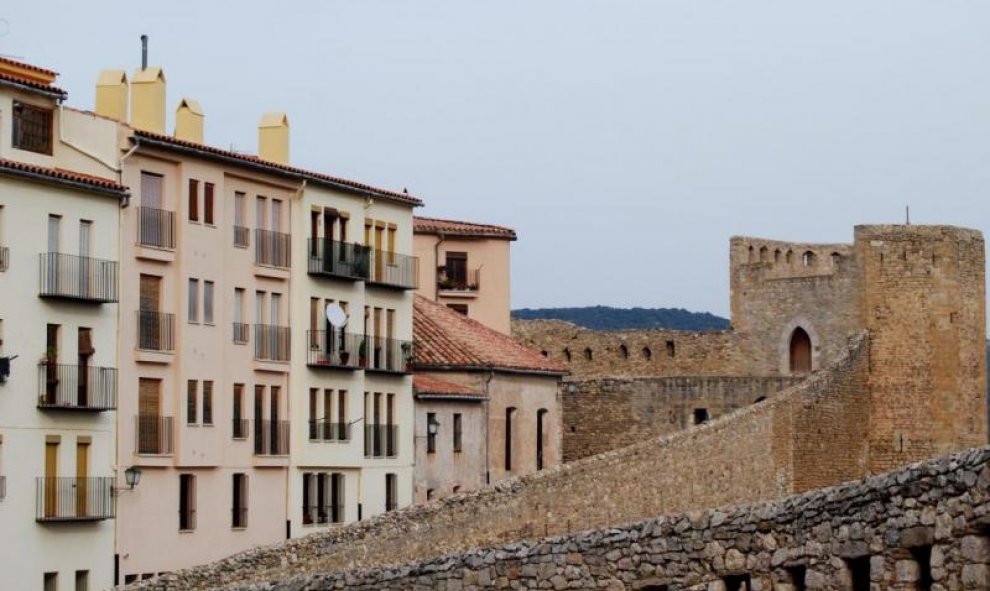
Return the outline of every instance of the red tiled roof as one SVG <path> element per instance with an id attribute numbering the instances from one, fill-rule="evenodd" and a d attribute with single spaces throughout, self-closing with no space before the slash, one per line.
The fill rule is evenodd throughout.
<path id="1" fill-rule="evenodd" d="M 444 306 L 417 295 L 414 301 L 413 329 L 414 337 L 414 368 L 419 369 L 442 368 L 497 369 L 537 373 L 565 374 L 568 370 L 564 366 L 519 343 L 511 338 Z"/>
<path id="2" fill-rule="evenodd" d="M 90 187 L 95 190 L 112 193 L 119 195 L 125 194 L 129 191 L 128 187 L 107 179 L 83 173 L 56 168 L 44 167 L 6 159 L 0 159 L 0 173 L 10 173 L 22 176 L 41 176 L 57 181 L 62 181 L 84 185 Z"/>
<path id="3" fill-rule="evenodd" d="M 5 64 L 24 69 L 33 71 L 48 77 L 57 77 L 58 73 L 52 70 L 4 57 L 0 57 L 0 63 Z"/>
<path id="4" fill-rule="evenodd" d="M 379 195 L 416 206 L 422 205 L 422 201 L 418 198 L 405 192 L 398 192 L 380 188 L 354 181 L 266 160 L 254 155 L 235 152 L 159 134 L 141 130 L 134 130 L 135 135 L 140 138 L 146 138 L 159 143 L 198 151 L 224 158 L 237 160 L 249 165 L 262 166 L 317 181 L 321 181 Z"/>
<path id="5" fill-rule="evenodd" d="M 422 234 L 437 234 L 442 233 L 446 235 L 478 237 L 500 238 L 510 240 L 516 240 L 517 236 L 513 229 L 500 226 L 452 220 L 414 216 L 414 232 Z"/>
<path id="6" fill-rule="evenodd" d="M 0 72 L 0 83 L 9 83 L 16 84 L 34 90 L 48 94 L 57 95 L 63 98 L 67 97 L 68 93 L 64 90 L 60 88 L 3 72 Z"/>
<path id="7" fill-rule="evenodd" d="M 483 392 L 475 389 L 432 377 L 420 374 L 415 374 L 413 378 L 413 384 L 415 393 L 424 395 L 448 397 L 462 399 L 472 399 L 483 400 L 487 398 Z"/>

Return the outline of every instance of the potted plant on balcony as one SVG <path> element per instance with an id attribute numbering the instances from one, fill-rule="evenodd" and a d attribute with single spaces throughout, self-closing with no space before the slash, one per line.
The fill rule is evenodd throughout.
<path id="1" fill-rule="evenodd" d="M 408 365 L 412 362 L 413 352 L 413 343 L 408 341 L 402 343 L 401 348 L 402 350 L 404 367 L 408 367 Z"/>
<path id="2" fill-rule="evenodd" d="M 339 355 L 340 361 L 341 366 L 347 366 L 349 361 L 350 354 L 348 350 L 341 350 Z"/>

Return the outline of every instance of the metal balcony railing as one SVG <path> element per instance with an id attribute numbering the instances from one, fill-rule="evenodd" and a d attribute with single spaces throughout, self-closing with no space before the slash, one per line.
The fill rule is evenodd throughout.
<path id="1" fill-rule="evenodd" d="M 255 263 L 259 265 L 283 268 L 289 268 L 291 263 L 291 238 L 290 234 L 269 230 L 255 229 Z"/>
<path id="2" fill-rule="evenodd" d="M 248 437 L 249 429 L 249 419 L 235 418 L 232 421 L 232 439 L 245 439 Z"/>
<path id="3" fill-rule="evenodd" d="M 368 280 L 370 269 L 370 248 L 359 244 L 341 242 L 334 240 L 309 238 L 308 243 L 308 271 L 310 275 L 335 277 L 348 279 L 361 280 Z"/>
<path id="4" fill-rule="evenodd" d="M 272 325 L 254 324 L 254 341 L 255 359 L 265 361 L 274 361 L 285 362 L 290 361 L 291 353 L 290 327 Z"/>
<path id="5" fill-rule="evenodd" d="M 371 254 L 371 271 L 367 282 L 376 285 L 406 290 L 418 288 L 418 268 L 419 262 L 418 257 L 373 250 Z"/>
<path id="6" fill-rule="evenodd" d="M 114 477 L 59 477 L 51 478 L 41 477 L 36 479 L 36 520 L 40 522 L 65 522 L 94 521 L 115 518 Z"/>
<path id="7" fill-rule="evenodd" d="M 365 457 L 376 458 L 393 458 L 397 456 L 398 452 L 398 425 L 366 425 L 365 430 L 364 453 Z"/>
<path id="8" fill-rule="evenodd" d="M 174 437 L 173 432 L 173 417 L 157 415 L 139 415 L 135 417 L 136 435 L 136 453 L 144 455 L 172 455 Z"/>
<path id="9" fill-rule="evenodd" d="M 40 280 L 39 297 L 58 298 L 97 303 L 113 303 L 118 301 L 118 262 L 59 253 L 40 253 Z"/>
<path id="10" fill-rule="evenodd" d="M 284 456 L 289 454 L 289 421 L 281 420 L 274 421 L 268 420 L 254 420 L 254 454 L 266 456 Z"/>
<path id="11" fill-rule="evenodd" d="M 365 336 L 336 331 L 310 330 L 307 334 L 308 351 L 307 356 L 307 365 L 314 367 L 321 367 L 351 369 L 360 369 L 365 365 L 367 352 Z"/>
<path id="12" fill-rule="evenodd" d="M 82 366 L 43 361 L 38 365 L 39 375 L 39 394 L 37 406 L 42 409 L 55 409 L 89 411 L 103 411 L 116 409 L 117 400 L 117 368 Z"/>
<path id="13" fill-rule="evenodd" d="M 441 291 L 459 291 L 474 292 L 481 289 L 481 268 L 476 269 L 468 269 L 463 275 L 449 275 L 443 272 L 439 273 L 437 277 L 437 288 Z"/>
<path id="14" fill-rule="evenodd" d="M 339 523 L 343 522 L 344 510 L 343 504 L 333 504 L 329 505 L 315 505 L 303 506 L 303 523 L 307 525 L 318 524 Z"/>
<path id="15" fill-rule="evenodd" d="M 412 359 L 413 345 L 412 341 L 408 341 L 381 337 L 367 337 L 368 357 L 364 366 L 367 371 L 372 371 L 396 373 L 408 373 L 410 364 Z"/>
<path id="16" fill-rule="evenodd" d="M 231 527 L 236 528 L 246 528 L 248 523 L 248 506 L 242 506 L 240 507 L 232 507 L 232 516 Z"/>
<path id="17" fill-rule="evenodd" d="M 137 313 L 138 349 L 151 351 L 170 352 L 174 351 L 174 314 L 139 309 Z"/>
<path id="18" fill-rule="evenodd" d="M 246 248 L 249 246 L 250 238 L 250 228 L 235 225 L 233 228 L 234 232 L 234 238 L 233 243 L 235 247 Z"/>
<path id="19" fill-rule="evenodd" d="M 9 247 L 0 247 L 0 272 L 3 272 L 7 270 L 9 266 Z"/>
<path id="20" fill-rule="evenodd" d="M 137 207 L 138 218 L 137 241 L 139 245 L 169 250 L 175 250 L 175 215 L 173 211 L 144 207 Z"/>
<path id="21" fill-rule="evenodd" d="M 247 344 L 249 340 L 250 324 L 234 322 L 233 325 L 233 342 L 239 344 Z"/>
<path id="22" fill-rule="evenodd" d="M 310 420 L 308 423 L 310 441 L 349 441 L 351 438 L 351 424 L 344 422 L 331 422 L 316 420 Z"/>

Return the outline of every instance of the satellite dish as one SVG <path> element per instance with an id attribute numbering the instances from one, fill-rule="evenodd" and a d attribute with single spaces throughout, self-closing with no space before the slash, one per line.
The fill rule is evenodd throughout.
<path id="1" fill-rule="evenodd" d="M 339 305 L 335 303 L 332 303 L 327 305 L 325 312 L 326 318 L 331 325 L 336 328 L 341 328 L 345 326 L 348 319 L 347 315 Z"/>

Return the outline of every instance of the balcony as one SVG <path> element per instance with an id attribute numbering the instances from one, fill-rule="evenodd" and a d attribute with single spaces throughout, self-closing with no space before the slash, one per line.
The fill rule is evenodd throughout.
<path id="1" fill-rule="evenodd" d="M 137 233 L 137 241 L 138 245 L 167 250 L 175 250 L 175 214 L 171 211 L 145 207 L 137 207 L 138 222 Z"/>
<path id="2" fill-rule="evenodd" d="M 286 456 L 289 452 L 289 421 L 254 420 L 254 454 L 258 456 Z"/>
<path id="3" fill-rule="evenodd" d="M 316 420 L 310 420 L 308 424 L 309 430 L 309 441 L 350 441 L 351 437 L 351 424 L 346 422 L 342 423 L 338 423 Z"/>
<path id="4" fill-rule="evenodd" d="M 355 370 L 362 369 L 366 363 L 366 340 L 364 336 L 337 331 L 312 331 L 307 331 L 308 351 L 307 356 L 307 366 L 316 367 Z"/>
<path id="5" fill-rule="evenodd" d="M 135 453 L 142 455 L 172 455 L 174 447 L 173 417 L 158 415 L 137 415 L 135 419 L 136 433 L 135 437 L 136 445 Z"/>
<path id="6" fill-rule="evenodd" d="M 45 298 L 62 299 L 94 303 L 114 303 L 118 301 L 118 262 L 58 253 L 41 253 L 40 258 L 40 283 L 39 296 Z"/>
<path id="7" fill-rule="evenodd" d="M 250 241 L 250 229 L 246 227 L 234 225 L 233 229 L 234 233 L 233 246 L 240 248 L 248 248 Z"/>
<path id="8" fill-rule="evenodd" d="M 371 258 L 372 268 L 367 283 L 377 286 L 403 290 L 413 290 L 418 288 L 418 257 L 380 251 L 373 251 Z"/>
<path id="9" fill-rule="evenodd" d="M 249 423 L 248 419 L 234 418 L 232 421 L 232 439 L 237 440 L 242 440 L 247 439 L 249 431 Z"/>
<path id="10" fill-rule="evenodd" d="M 289 362 L 291 357 L 290 327 L 273 325 L 254 324 L 255 359 L 261 361 Z"/>
<path id="11" fill-rule="evenodd" d="M 369 458 L 393 458 L 399 455 L 399 425 L 366 425 L 364 428 L 364 457 Z"/>
<path id="12" fill-rule="evenodd" d="M 137 345 L 140 350 L 163 352 L 174 352 L 174 314 L 140 309 L 137 313 L 137 326 L 138 332 Z"/>
<path id="13" fill-rule="evenodd" d="M 409 341 L 379 337 L 368 337 L 369 356 L 363 367 L 368 371 L 399 374 L 410 373 L 409 365 L 412 359 L 412 351 L 413 343 Z"/>
<path id="14" fill-rule="evenodd" d="M 234 322 L 233 325 L 233 343 L 238 344 L 247 344 L 249 339 L 250 324 Z"/>
<path id="15" fill-rule="evenodd" d="M 476 295 L 480 288 L 480 268 L 470 269 L 459 275 L 447 275 L 442 272 L 438 274 L 437 287 L 438 291 L 447 292 L 442 295 L 450 295 L 457 296 L 461 295 L 470 296 Z"/>
<path id="16" fill-rule="evenodd" d="M 0 272 L 3 272 L 7 270 L 9 266 L 9 247 L 0 247 Z"/>
<path id="17" fill-rule="evenodd" d="M 39 394 L 37 406 L 39 409 L 99 412 L 116 409 L 117 397 L 117 368 L 80 366 L 44 361 L 38 364 L 39 376 Z"/>
<path id="18" fill-rule="evenodd" d="M 365 280 L 369 279 L 370 263 L 370 248 L 366 246 L 326 239 L 315 239 L 311 238 L 308 242 L 308 275 L 356 280 Z"/>
<path id="19" fill-rule="evenodd" d="M 114 477 L 62 477 L 50 478 L 42 477 L 36 479 L 36 522 L 69 522 L 96 521 L 115 518 Z"/>
<path id="20" fill-rule="evenodd" d="M 290 268 L 291 238 L 290 234 L 269 230 L 255 229 L 255 261 L 257 265 L 287 269 Z"/>

